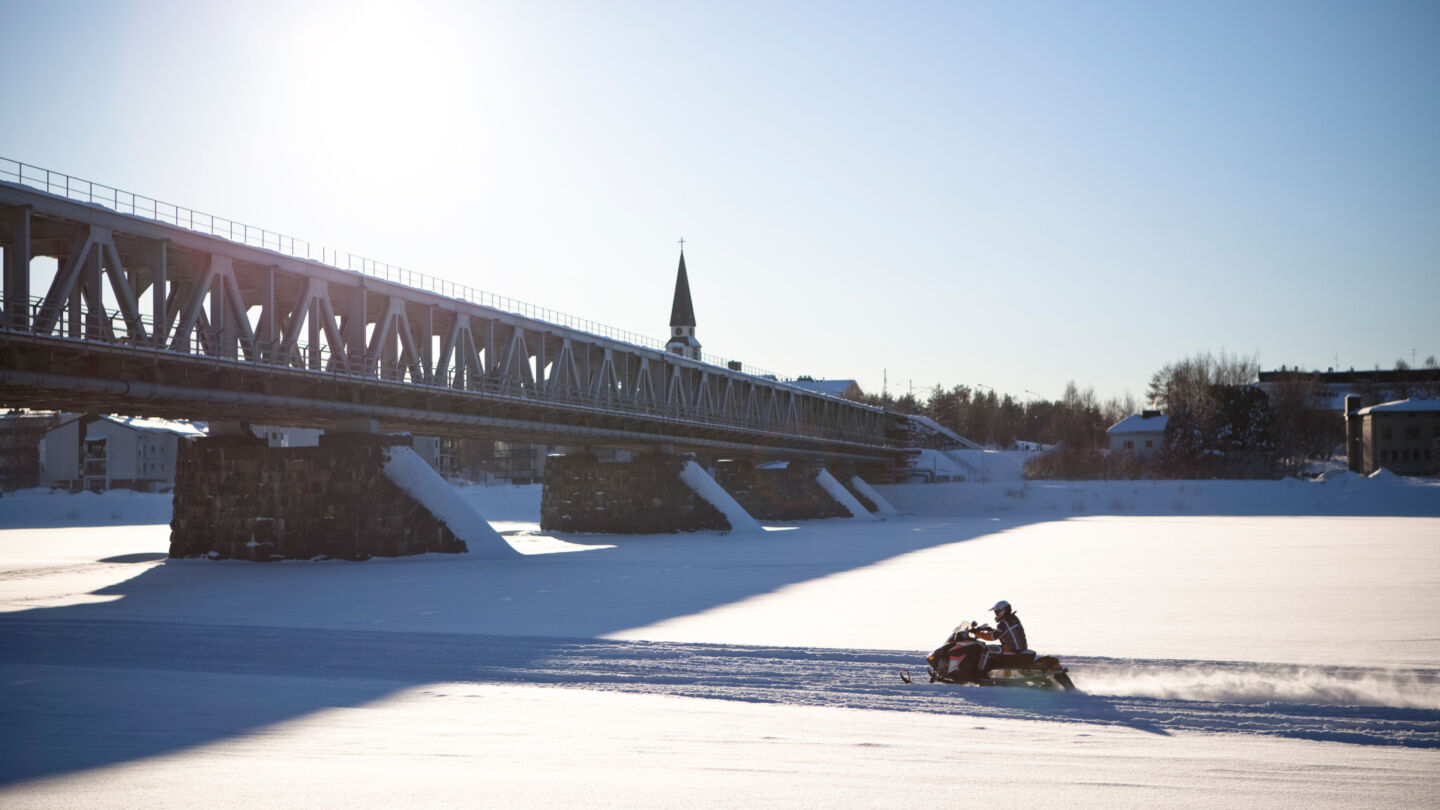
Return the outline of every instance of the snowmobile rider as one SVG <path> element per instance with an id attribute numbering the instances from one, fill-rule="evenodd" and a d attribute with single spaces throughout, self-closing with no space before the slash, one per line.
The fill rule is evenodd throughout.
<path id="1" fill-rule="evenodd" d="M 1001 654 L 988 656 L 987 668 L 1005 667 L 1007 663 L 1018 662 L 1018 654 L 1028 650 L 1026 635 L 1022 623 L 1008 601 L 1000 600 L 989 610 L 995 614 L 995 625 L 993 629 L 986 627 L 977 628 L 975 635 L 979 638 L 996 641 L 1001 646 Z"/>

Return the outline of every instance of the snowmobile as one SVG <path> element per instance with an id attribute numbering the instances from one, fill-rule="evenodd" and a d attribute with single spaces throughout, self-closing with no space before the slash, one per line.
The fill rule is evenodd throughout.
<path id="1" fill-rule="evenodd" d="M 1028 650 L 1018 653 L 1004 653 L 999 645 L 988 645 L 976 637 L 977 631 L 990 631 L 991 627 L 971 622 L 956 627 L 946 643 L 926 657 L 930 683 L 974 684 L 984 686 L 1017 686 L 1049 690 L 1075 690 L 1066 668 L 1053 656 L 1037 656 L 1034 651 Z M 904 682 L 912 683 L 909 671 L 902 670 L 901 677 Z"/>

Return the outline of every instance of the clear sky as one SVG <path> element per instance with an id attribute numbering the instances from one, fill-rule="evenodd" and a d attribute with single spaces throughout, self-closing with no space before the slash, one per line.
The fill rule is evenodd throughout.
<path id="1" fill-rule="evenodd" d="M 1058 399 L 1069 379 L 1106 397 L 1142 392 L 1161 365 L 1201 351 L 1258 354 L 1262 367 L 1367 368 L 1440 353 L 1440 2 L 953 2 L 947 3 L 665 2 L 23 2 L 0 0 L 6 43 L 0 50 L 0 155 L 371 257 L 631 331 L 665 338 L 681 237 L 704 351 L 792 376 L 856 378 L 868 392 L 963 384 Z"/>

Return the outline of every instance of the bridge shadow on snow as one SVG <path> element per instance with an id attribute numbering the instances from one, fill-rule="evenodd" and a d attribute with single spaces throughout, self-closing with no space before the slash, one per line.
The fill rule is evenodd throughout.
<path id="1" fill-rule="evenodd" d="M 896 670 L 917 665 L 915 652 L 828 651 L 601 640 L 600 636 L 692 614 L 919 551 L 971 540 L 1042 519 L 1012 518 L 900 519 L 882 523 L 825 521 L 761 535 L 584 536 L 568 539 L 593 550 L 527 556 L 498 562 L 440 555 L 350 563 L 253 563 L 171 560 L 97 593 L 113 601 L 0 615 L 3 738 L 0 742 L 0 784 L 104 766 L 216 742 L 336 706 L 357 706 L 411 686 L 444 681 L 555 684 L 713 698 L 964 714 L 968 705 L 1011 717 L 1126 726 L 1163 735 L 1166 726 L 1118 702 L 1098 697 L 974 693 L 958 704 L 951 693 L 897 685 Z M 738 678 L 723 659 L 746 655 L 768 660 L 759 670 L 740 662 Z M 143 562 L 145 554 L 118 554 L 109 562 Z M 132 689 L 141 679 L 162 691 Z"/>

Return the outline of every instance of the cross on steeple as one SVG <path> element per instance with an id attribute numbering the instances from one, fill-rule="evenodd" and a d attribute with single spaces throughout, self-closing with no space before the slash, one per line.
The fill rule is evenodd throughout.
<path id="1" fill-rule="evenodd" d="M 678 241 L 680 245 L 681 252 L 683 253 L 684 245 L 686 240 L 682 237 Z"/>

